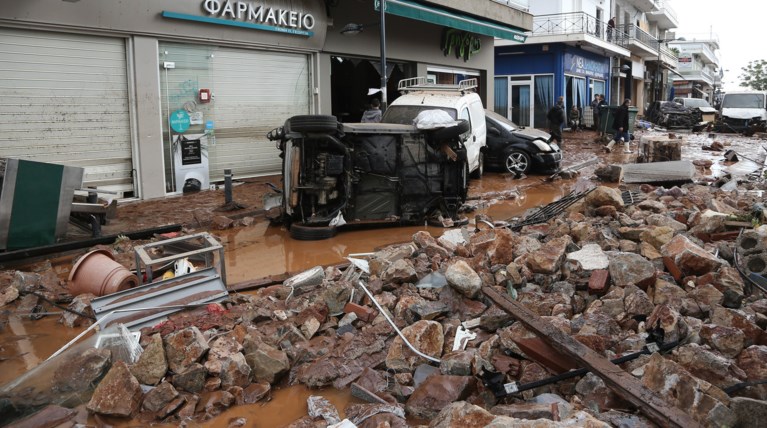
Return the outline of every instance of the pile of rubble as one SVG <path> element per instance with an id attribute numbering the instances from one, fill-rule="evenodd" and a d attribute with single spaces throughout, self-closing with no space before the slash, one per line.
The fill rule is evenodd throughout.
<path id="1" fill-rule="evenodd" d="M 411 243 L 388 247 L 344 267 L 316 268 L 250 295 L 232 295 L 230 301 L 176 314 L 168 321 L 142 332 L 143 353 L 135 364 L 111 360 L 109 353 L 97 349 L 71 357 L 83 368 L 78 385 L 97 385 L 86 407 L 92 413 L 172 423 L 209 420 L 233 405 L 253 403 L 268 396 L 272 386 L 300 383 L 312 388 L 347 388 L 367 404 L 351 404 L 343 410 L 346 422 L 328 401 L 318 396 L 309 398 L 307 415 L 290 426 L 404 427 L 420 423 L 433 427 L 649 426 L 673 424 L 639 403 L 660 401 L 692 422 L 705 426 L 759 426 L 767 411 L 767 300 L 760 290 L 744 279 L 733 262 L 739 257 L 749 273 L 767 274 L 767 227 L 748 230 L 734 246 L 733 218 L 755 215 L 764 222 L 765 212 L 751 193 L 737 197 L 705 186 L 687 185 L 670 189 L 643 187 L 644 201 L 627 206 L 618 189 L 599 187 L 546 223 L 526 226 L 517 233 L 505 228 L 455 229 L 436 239 L 426 232 L 416 232 Z M 620 366 L 644 396 L 631 396 L 610 381 L 612 373 L 582 370 L 577 377 L 566 373 L 583 366 L 579 359 L 559 353 L 560 345 L 531 332 L 531 321 L 554 329 L 605 361 L 636 353 Z M 529 312 L 528 320 L 510 315 L 508 305 L 517 305 Z"/>

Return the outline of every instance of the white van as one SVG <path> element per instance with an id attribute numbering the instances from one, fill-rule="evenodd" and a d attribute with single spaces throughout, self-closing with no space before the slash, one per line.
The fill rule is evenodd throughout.
<path id="1" fill-rule="evenodd" d="M 736 131 L 741 131 L 748 128 L 750 124 L 766 123 L 767 119 L 767 92 L 761 91 L 744 91 L 742 92 L 728 92 L 723 95 L 721 106 L 721 117 L 724 124 L 728 127 Z"/>
<path id="2" fill-rule="evenodd" d="M 399 81 L 398 90 L 404 94 L 390 104 L 383 115 L 381 122 L 412 125 L 415 118 L 421 111 L 437 109 L 447 112 L 454 120 L 463 119 L 468 122 L 470 130 L 465 142 L 469 171 L 473 173 L 475 177 L 480 177 L 483 173 L 483 151 L 486 144 L 486 138 L 487 130 L 484 109 L 480 97 L 474 90 L 477 86 L 477 79 L 471 79 L 465 80 L 456 85 L 436 84 L 428 83 L 426 77 L 417 77 Z"/>

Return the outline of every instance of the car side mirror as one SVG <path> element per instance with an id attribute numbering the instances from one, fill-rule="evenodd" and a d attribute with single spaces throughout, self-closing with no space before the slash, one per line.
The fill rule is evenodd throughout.
<path id="1" fill-rule="evenodd" d="M 494 127 L 489 127 L 488 130 L 489 134 L 493 135 L 494 136 L 500 136 L 501 134 L 500 130 Z"/>

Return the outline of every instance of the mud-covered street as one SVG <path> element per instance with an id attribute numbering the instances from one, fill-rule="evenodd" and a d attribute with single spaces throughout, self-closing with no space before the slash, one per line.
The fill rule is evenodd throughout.
<path id="1" fill-rule="evenodd" d="M 660 426 L 658 414 L 680 423 L 727 427 L 750 408 L 747 399 L 767 400 L 765 386 L 743 384 L 767 378 L 767 305 L 764 293 L 737 273 L 737 252 L 753 272 L 764 259 L 764 179 L 753 180 L 748 174 L 764 168 L 765 140 L 731 134 L 683 134 L 682 160 L 695 161 L 694 183 L 664 186 L 601 182 L 594 172 L 610 164 L 634 163 L 643 131 L 625 154 L 623 145 L 607 154 L 593 132 L 565 133 L 563 175 L 514 175 L 488 170 L 482 179 L 472 181 L 462 215 L 470 220 L 468 227 L 448 229 L 432 226 L 344 228 L 333 238 L 317 241 L 293 241 L 284 227 L 265 220 L 261 198 L 280 177 L 237 181 L 233 196 L 245 209 L 216 211 L 224 203 L 221 189 L 159 200 L 121 204 L 102 232 L 107 235 L 177 223 L 183 225 L 181 235 L 209 231 L 224 247 L 228 289 L 238 289 L 221 302 L 176 313 L 169 321 L 141 329 L 142 355 L 134 361 L 117 360 L 88 345 L 70 350 L 41 371 L 35 368 L 93 323 L 84 316 L 62 315 L 61 305 L 88 316 L 90 295 L 82 295 L 72 302 L 68 280 L 74 261 L 92 248 L 5 263 L 0 278 L 0 386 L 0 413 L 11 420 L 53 404 L 34 423 L 57 421 L 92 426 L 328 426 L 347 418 L 359 426 L 453 426 L 469 419 L 502 425 L 543 418 L 552 426 Z M 502 227 L 572 193 L 592 190 L 576 203 L 541 223 L 512 230 Z M 106 246 L 126 268 L 136 269 L 133 247 L 151 242 L 123 240 Z M 600 362 L 644 352 L 623 365 L 623 389 L 614 387 L 609 373 L 599 372 Z M 568 339 L 553 345 L 530 322 L 552 325 Z M 593 373 L 559 381 L 550 379 L 577 367 L 590 367 Z M 72 389 L 69 370 L 82 370 L 82 390 Z M 528 319 L 509 313 L 508 304 L 529 312 Z M 742 227 L 754 245 L 744 246 L 737 233 Z M 725 161 L 724 152 L 737 151 L 739 162 Z M 73 228 L 68 241 L 89 238 Z M 541 382 L 517 393 L 503 385 L 525 386 Z M 738 183 L 731 191 L 719 189 L 727 180 Z M 572 173 L 566 172 L 595 158 L 599 160 Z M 74 362 L 87 348 L 90 360 Z M 33 375 L 8 389 L 24 373 Z M 350 255 L 364 264 L 348 264 Z M 422 356 L 409 350 L 404 337 Z M 708 150 L 717 141 L 723 149 Z M 630 201 L 620 191 L 632 191 Z M 99 335 L 90 332 L 82 342 Z"/>

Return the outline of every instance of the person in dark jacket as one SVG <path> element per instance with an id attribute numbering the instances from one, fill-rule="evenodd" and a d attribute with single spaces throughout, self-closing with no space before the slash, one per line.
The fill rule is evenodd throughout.
<path id="1" fill-rule="evenodd" d="M 605 148 L 608 152 L 611 151 L 612 147 L 615 143 L 618 143 L 630 141 L 629 126 L 629 107 L 631 100 L 627 98 L 619 108 L 615 112 L 613 120 L 613 128 L 615 132 L 613 141 L 607 146 Z"/>
<path id="2" fill-rule="evenodd" d="M 564 108 L 564 99 L 560 95 L 558 102 L 548 111 L 547 118 L 549 122 L 549 132 L 551 135 L 553 140 L 557 141 L 561 147 L 563 142 L 562 133 L 562 126 L 567 120 Z"/>

